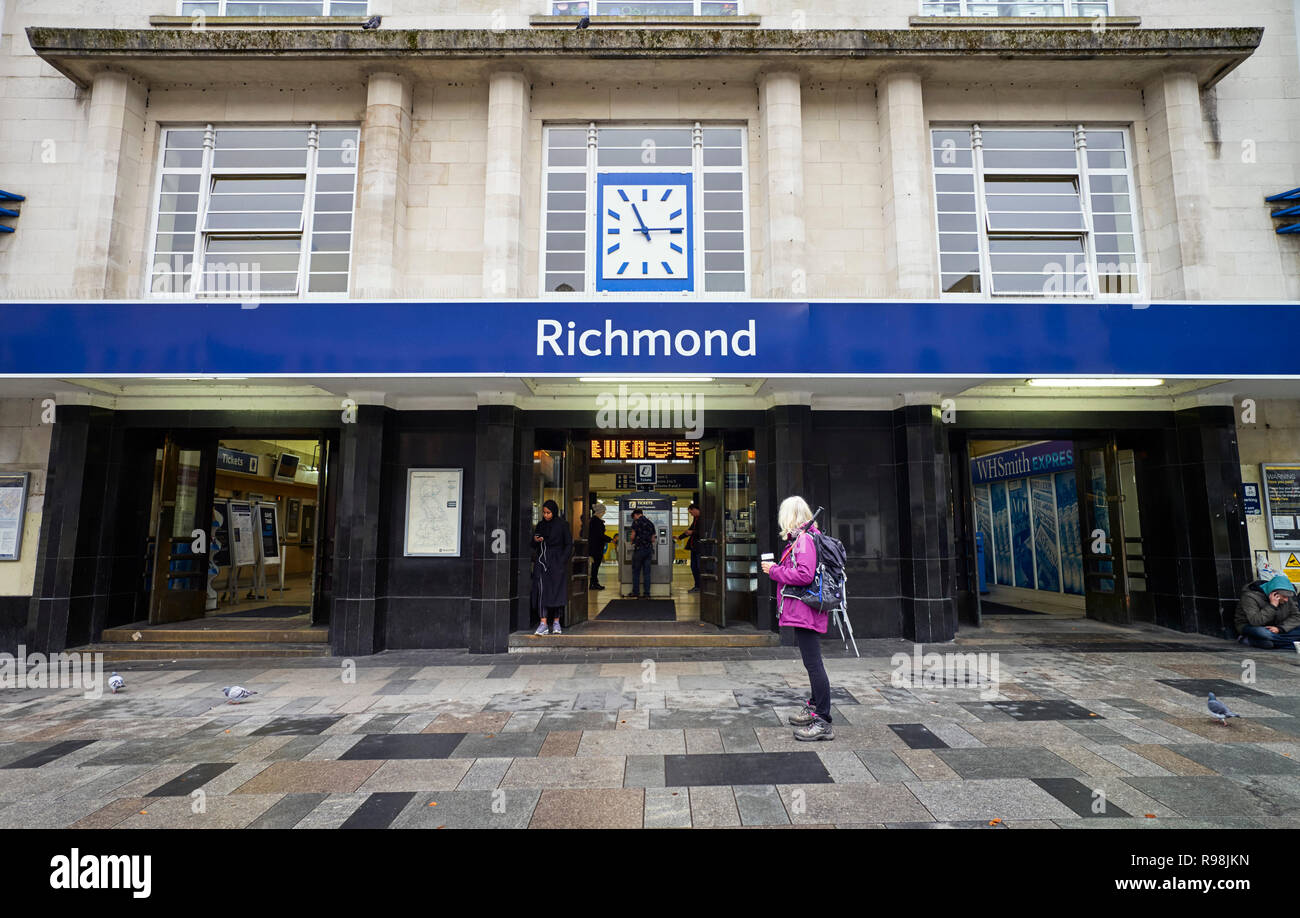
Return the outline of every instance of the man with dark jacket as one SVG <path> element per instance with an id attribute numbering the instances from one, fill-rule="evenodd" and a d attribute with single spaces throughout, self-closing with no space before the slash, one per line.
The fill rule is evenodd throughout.
<path id="1" fill-rule="evenodd" d="M 679 534 L 678 540 L 686 539 L 686 548 L 690 554 L 690 568 L 695 585 L 688 592 L 693 594 L 700 591 L 699 555 L 699 542 L 698 525 L 701 511 L 693 501 L 688 508 L 691 518 L 691 523 L 688 529 Z"/>
<path id="2" fill-rule="evenodd" d="M 1295 586 L 1284 576 L 1279 574 L 1269 581 L 1253 581 L 1242 594 L 1235 620 L 1240 642 L 1262 649 L 1295 647 L 1300 640 L 1300 607 L 1297 603 Z"/>
<path id="3" fill-rule="evenodd" d="M 656 535 L 655 527 L 639 508 L 632 511 L 632 597 L 650 598 L 651 562 Z M 644 592 L 638 593 L 638 588 L 642 575 L 644 576 Z"/>

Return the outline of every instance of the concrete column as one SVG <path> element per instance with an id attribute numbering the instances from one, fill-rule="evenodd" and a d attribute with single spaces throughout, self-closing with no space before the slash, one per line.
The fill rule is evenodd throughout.
<path id="1" fill-rule="evenodd" d="M 406 219 L 406 196 L 411 132 L 412 89 L 408 79 L 393 73 L 382 72 L 370 75 L 368 86 L 367 104 L 361 131 L 361 158 L 358 180 L 359 191 L 353 236 L 356 261 L 354 269 L 354 294 L 358 297 L 391 297 L 400 295 L 400 266 L 403 260 Z"/>
<path id="2" fill-rule="evenodd" d="M 81 298 L 124 298 L 136 292 L 127 290 L 128 263 L 135 246 L 127 225 L 132 210 L 127 199 L 139 185 L 147 86 L 123 73 L 105 71 L 96 75 L 92 85 L 78 216 L 74 284 Z"/>
<path id="3" fill-rule="evenodd" d="M 1157 190 L 1146 202 L 1149 228 L 1146 240 L 1147 257 L 1151 262 L 1152 294 L 1161 298 L 1196 299 L 1213 297 L 1218 293 L 1212 241 L 1208 159 L 1202 129 L 1202 114 L 1199 82 L 1191 72 L 1169 72 L 1156 77 L 1144 87 L 1151 167 L 1150 185 Z"/>
<path id="4" fill-rule="evenodd" d="M 801 87 L 801 76 L 796 72 L 767 72 L 759 76 L 759 90 L 767 181 L 768 248 L 767 271 L 769 296 L 781 298 L 810 295 L 807 289 L 806 232 L 804 210 Z"/>
<path id="5" fill-rule="evenodd" d="M 923 106 L 921 77 L 913 72 L 895 72 L 883 76 L 876 87 L 882 151 L 882 170 L 886 180 L 883 192 L 886 276 L 893 281 L 896 296 L 903 298 L 930 298 L 938 294 L 938 267 L 934 221 L 934 206 L 930 191 L 931 175 L 928 132 Z"/>
<path id="6" fill-rule="evenodd" d="M 493 298 L 512 298 L 521 296 L 523 279 L 522 223 L 524 211 L 523 200 L 523 161 L 528 113 L 530 104 L 530 87 L 526 75 L 518 70 L 497 70 L 490 75 L 489 88 L 485 190 L 483 283 L 484 295 Z"/>

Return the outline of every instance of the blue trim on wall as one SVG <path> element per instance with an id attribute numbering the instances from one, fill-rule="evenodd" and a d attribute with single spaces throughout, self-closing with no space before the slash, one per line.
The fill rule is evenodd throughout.
<path id="1" fill-rule="evenodd" d="M 1285 348 L 1236 348 L 1242 328 L 1292 327 L 1300 318 L 1300 304 L 1158 303 L 1143 307 L 1089 302 L 1026 302 L 914 301 L 866 302 L 579 300 L 493 302 L 269 301 L 245 310 L 237 300 L 22 302 L 0 303 L 0 373 L 14 375 L 118 374 L 299 375 L 490 374 L 507 375 L 671 372 L 697 374 L 848 374 L 978 376 L 1082 375 L 1239 377 L 1300 375 L 1300 366 Z M 694 332 L 701 343 L 710 329 L 728 336 L 728 354 L 721 354 L 717 334 L 694 355 L 631 354 L 632 331 Z M 538 321 L 558 322 L 562 354 L 538 353 Z M 629 333 L 629 353 L 624 357 L 616 334 L 606 357 L 603 338 L 606 322 Z M 732 344 L 752 322 L 755 356 L 731 353 Z M 580 333 L 595 329 L 585 340 L 594 357 L 580 352 Z M 572 354 L 567 353 L 569 322 L 576 334 Z M 677 339 L 690 351 L 690 334 Z"/>

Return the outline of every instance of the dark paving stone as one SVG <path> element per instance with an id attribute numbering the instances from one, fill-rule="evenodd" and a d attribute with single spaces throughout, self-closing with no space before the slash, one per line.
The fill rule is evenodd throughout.
<path id="1" fill-rule="evenodd" d="M 1300 762 L 1249 743 L 1217 743 L 1211 742 L 1168 746 L 1169 750 L 1205 766 L 1222 775 L 1300 775 Z"/>
<path id="2" fill-rule="evenodd" d="M 1034 783 L 1080 816 L 1087 818 L 1126 818 L 1132 815 L 1106 799 L 1103 812 L 1094 812 L 1093 808 L 1096 803 L 1093 796 L 1093 789 L 1075 778 L 1033 778 Z"/>
<path id="3" fill-rule="evenodd" d="M 1040 747 L 1027 746 L 1023 747 L 947 749 L 935 753 L 962 778 L 967 780 L 982 779 L 1056 777 L 1084 777 L 1085 773 L 1052 752 Z"/>
<path id="4" fill-rule="evenodd" d="M 292 828 L 310 813 L 330 795 L 323 793 L 295 793 L 286 795 L 246 828 L 256 829 L 287 829 Z"/>
<path id="5" fill-rule="evenodd" d="M 1094 718 L 1088 721 L 1072 722 L 1066 724 L 1067 728 L 1077 733 L 1081 736 L 1094 742 L 1111 745 L 1120 744 L 1131 742 L 1127 737 L 1102 723 L 1097 723 Z"/>
<path id="6" fill-rule="evenodd" d="M 809 696 L 801 689 L 785 689 L 765 688 L 757 686 L 748 686 L 733 689 L 733 693 L 740 707 L 796 706 L 805 704 Z M 859 702 L 846 689 L 832 686 L 831 699 L 832 703 L 855 704 Z"/>
<path id="7" fill-rule="evenodd" d="M 617 711 L 569 711 L 565 712 L 552 712 L 543 714 L 535 730 L 544 734 L 552 731 L 613 729 L 617 726 L 618 716 Z M 651 726 L 654 726 L 652 710 L 651 715 Z"/>
<path id="8" fill-rule="evenodd" d="M 192 745 L 193 739 L 186 737 L 163 739 L 130 739 L 118 746 L 81 763 L 86 766 L 156 764 L 165 761 L 171 756 Z"/>
<path id="9" fill-rule="evenodd" d="M 1289 717 L 1257 717 L 1250 719 L 1249 723 L 1263 725 L 1291 737 L 1300 736 L 1300 719 Z M 1279 736 L 1278 739 L 1285 739 L 1285 736 Z"/>
<path id="10" fill-rule="evenodd" d="M 574 678 L 593 677 L 599 677 L 602 668 L 601 664 L 595 663 L 580 663 L 575 667 L 574 674 Z"/>
<path id="11" fill-rule="evenodd" d="M 948 749 L 949 745 L 922 724 L 916 723 L 908 724 L 888 724 L 889 728 L 912 749 Z"/>
<path id="12" fill-rule="evenodd" d="M 389 733 L 404 719 L 410 715 L 403 713 L 386 713 L 375 715 L 366 721 L 355 733 L 368 734 Z"/>
<path id="13" fill-rule="evenodd" d="M 413 685 L 413 680 L 409 679 L 392 679 L 376 690 L 375 694 L 384 695 L 396 695 L 403 694 Z"/>
<path id="14" fill-rule="evenodd" d="M 1245 696 L 1264 696 L 1264 693 L 1237 682 L 1221 679 L 1158 679 L 1157 682 L 1187 693 L 1205 699 L 1211 691 L 1220 699 Z"/>
<path id="15" fill-rule="evenodd" d="M 415 796 L 415 792 L 380 792 L 371 794 L 344 822 L 340 827 L 344 829 L 378 829 L 387 828 L 397 817 Z"/>
<path id="16" fill-rule="evenodd" d="M 546 738 L 547 732 L 537 731 L 497 733 L 493 734 L 458 734 L 464 738 L 456 747 L 449 757 L 495 758 L 536 757 Z"/>
<path id="17" fill-rule="evenodd" d="M 1100 716 L 1093 713 L 1075 702 L 1058 700 L 1026 701 L 989 702 L 990 705 L 1018 721 L 1092 720 L 1102 720 Z"/>
<path id="18" fill-rule="evenodd" d="M 345 715 L 322 715 L 309 717 L 277 717 L 265 725 L 253 731 L 250 735 L 261 736 L 273 735 L 278 736 L 285 735 L 308 736 L 318 735 L 339 721 Z"/>
<path id="19" fill-rule="evenodd" d="M 1250 699 L 1254 703 L 1294 717 L 1300 717 L 1300 696 L 1263 696 Z"/>
<path id="20" fill-rule="evenodd" d="M 177 777 L 149 792 L 146 796 L 187 796 L 224 772 L 233 766 L 233 763 L 208 763 L 196 765 Z"/>
<path id="21" fill-rule="evenodd" d="M 1125 777 L 1124 782 L 1149 797 L 1179 813 L 1183 817 L 1212 820 L 1282 816 L 1295 816 L 1300 813 L 1300 799 L 1279 789 L 1270 788 L 1266 794 L 1245 786 L 1231 778 L 1216 776 L 1196 776 L 1192 777 Z"/>
<path id="22" fill-rule="evenodd" d="M 340 756 L 340 760 L 438 759 L 448 758 L 465 737 L 466 733 L 396 734 L 368 734 Z"/>
<path id="23" fill-rule="evenodd" d="M 263 761 L 293 761 L 300 760 L 324 742 L 327 738 L 323 736 L 296 736 L 279 748 L 263 757 Z"/>
<path id="24" fill-rule="evenodd" d="M 80 749 L 92 744 L 96 740 L 72 740 L 57 742 L 38 751 L 4 765 L 5 769 L 21 769 L 38 768 Z"/>
<path id="25" fill-rule="evenodd" d="M 821 760 L 814 751 L 801 752 L 741 753 L 665 755 L 665 786 L 768 785 L 814 783 L 834 783 Z"/>
<path id="26" fill-rule="evenodd" d="M 958 706 L 966 710 L 983 722 L 1012 722 L 1017 720 L 990 702 L 959 702 Z"/>
<path id="27" fill-rule="evenodd" d="M 233 716 L 219 717 L 188 732 L 184 736 L 188 738 L 197 738 L 207 736 L 215 736 L 224 734 L 226 730 L 231 729 L 247 719 L 249 715 Z"/>
<path id="28" fill-rule="evenodd" d="M 499 664 L 494 666 L 487 674 L 486 678 L 491 679 L 496 679 L 509 678 L 513 676 L 519 667 L 519 664 Z"/>

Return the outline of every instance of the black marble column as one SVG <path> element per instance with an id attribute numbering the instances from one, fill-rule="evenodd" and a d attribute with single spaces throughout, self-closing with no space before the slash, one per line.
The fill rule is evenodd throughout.
<path id="1" fill-rule="evenodd" d="M 758 493 L 767 495 L 766 503 L 759 497 L 758 543 L 760 552 L 772 552 L 779 555 L 782 548 L 777 523 L 777 514 L 781 501 L 792 495 L 799 495 L 810 501 L 815 499 L 808 491 L 810 480 L 812 413 L 809 405 L 782 405 L 767 410 L 766 440 L 768 458 L 765 471 L 758 476 L 763 489 Z M 756 603 L 756 628 L 773 631 L 778 627 L 777 618 L 776 588 L 768 577 L 760 576 Z M 793 644 L 793 637 L 783 636 L 783 643 Z"/>
<path id="2" fill-rule="evenodd" d="M 521 413 L 517 407 L 500 405 L 480 405 L 477 410 L 472 554 L 473 576 L 468 649 L 473 653 L 503 653 L 507 651 L 513 613 L 519 599 L 520 561 L 525 555 L 530 527 L 530 507 L 520 501 L 521 484 L 531 472 L 531 451 L 524 451 L 521 433 Z"/>
<path id="3" fill-rule="evenodd" d="M 387 553 L 381 537 L 380 515 L 383 505 L 381 491 L 386 428 L 391 426 L 390 410 L 381 406 L 358 406 L 356 422 L 342 424 L 338 470 L 338 499 L 334 547 L 333 606 L 330 618 L 330 638 L 332 653 L 338 656 L 371 654 L 384 649 L 383 617 L 377 596 L 377 568 Z"/>
<path id="4" fill-rule="evenodd" d="M 916 404 L 893 411 L 898 504 L 901 595 L 904 637 L 917 642 L 927 643 L 951 640 L 956 634 L 955 562 L 948 441 L 937 407 Z"/>
<path id="5" fill-rule="evenodd" d="M 1240 505 L 1241 474 L 1234 412 L 1232 406 L 1202 406 L 1174 412 L 1185 519 L 1176 537 L 1181 627 L 1183 631 L 1225 636 L 1235 634 L 1233 620 L 1241 591 L 1254 575 L 1244 514 Z M 1149 538 L 1144 518 L 1144 541 Z"/>

